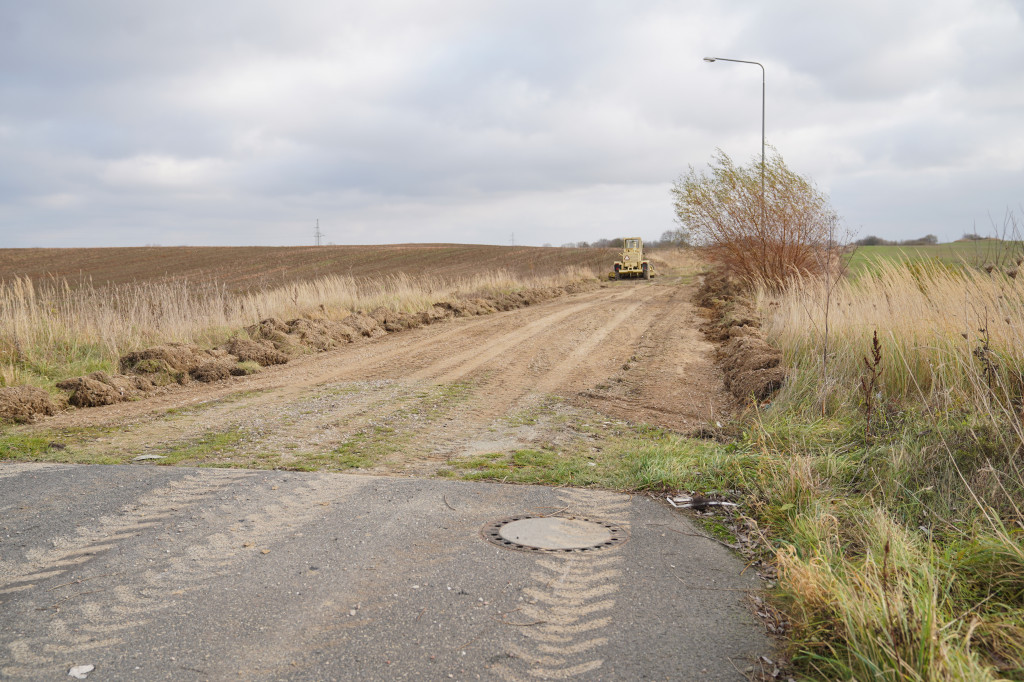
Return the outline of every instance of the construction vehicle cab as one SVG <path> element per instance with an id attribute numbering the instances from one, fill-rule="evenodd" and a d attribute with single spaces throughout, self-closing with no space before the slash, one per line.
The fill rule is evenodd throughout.
<path id="1" fill-rule="evenodd" d="M 639 278 L 650 279 L 654 276 L 654 266 L 649 260 L 644 259 L 642 238 L 624 238 L 620 260 L 614 261 L 613 272 L 609 274 L 609 279 Z"/>

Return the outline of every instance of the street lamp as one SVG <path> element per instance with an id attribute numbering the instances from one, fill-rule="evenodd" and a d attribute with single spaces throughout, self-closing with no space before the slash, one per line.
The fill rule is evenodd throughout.
<path id="1" fill-rule="evenodd" d="M 717 57 L 710 58 L 706 56 L 703 60 L 710 63 L 717 61 L 724 61 L 756 65 L 760 67 L 762 71 L 762 131 L 761 160 L 761 227 L 763 233 L 766 229 L 765 190 L 765 71 L 764 67 L 760 62 Z"/>

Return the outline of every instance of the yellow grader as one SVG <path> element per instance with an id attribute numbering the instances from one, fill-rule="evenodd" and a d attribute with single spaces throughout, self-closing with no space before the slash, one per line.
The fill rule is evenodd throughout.
<path id="1" fill-rule="evenodd" d="M 641 238 L 624 238 L 620 260 L 614 261 L 613 272 L 609 273 L 609 279 L 642 278 L 649 280 L 654 276 L 654 265 L 643 257 L 643 243 Z"/>

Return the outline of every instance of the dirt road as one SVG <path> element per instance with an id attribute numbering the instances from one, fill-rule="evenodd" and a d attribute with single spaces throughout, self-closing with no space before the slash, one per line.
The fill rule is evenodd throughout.
<path id="1" fill-rule="evenodd" d="M 372 473 L 427 474 L 453 459 L 541 446 L 558 446 L 579 435 L 564 428 L 566 412 L 645 423 L 685 432 L 720 418 L 728 402 L 719 373 L 711 361 L 711 348 L 698 331 L 691 286 L 669 277 L 651 282 L 618 282 L 516 311 L 455 320 L 307 356 L 250 377 L 212 385 L 194 384 L 142 401 L 71 412 L 46 420 L 44 428 L 59 434 L 81 461 L 123 462 L 141 454 L 162 454 L 172 461 L 186 464 L 360 470 Z"/>
<path id="2" fill-rule="evenodd" d="M 458 472 L 459 462 L 583 452 L 583 470 L 599 470 L 585 452 L 608 442 L 601 430 L 643 431 L 624 422 L 644 422 L 686 432 L 719 417 L 727 399 L 689 302 L 692 290 L 677 279 L 615 283 L 516 311 L 459 319 L 307 356 L 242 380 L 177 388 L 146 400 L 62 414 L 17 432 L 53 440 L 52 458 L 67 461 L 125 463 L 142 454 L 158 455 L 162 464 L 273 469 L 318 469 L 322 472 L 216 470 L 139 464 L 107 467 L 0 463 L 0 678 L 55 679 L 80 666 L 91 666 L 90 679 L 711 679 L 745 679 L 771 645 L 743 600 L 759 583 L 737 558 L 675 510 L 646 497 L 594 490 L 399 477 Z M 487 530 L 524 515 L 544 520 L 557 516 L 613 523 L 623 543 L 582 554 L 517 551 L 488 540 Z M 387 474 L 347 476 L 322 471 Z"/>

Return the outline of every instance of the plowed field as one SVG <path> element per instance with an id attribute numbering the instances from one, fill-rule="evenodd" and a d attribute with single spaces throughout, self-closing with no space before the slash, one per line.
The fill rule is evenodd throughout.
<path id="1" fill-rule="evenodd" d="M 601 273 L 609 268 L 615 252 L 609 249 L 590 249 L 442 244 L 410 244 L 377 246 L 265 247 L 150 247 L 75 249 L 0 249 L 0 282 L 26 276 L 36 280 L 51 277 L 64 278 L 72 285 L 89 280 L 95 285 L 158 281 L 216 282 L 235 290 L 251 289 L 330 275 L 367 277 L 401 273 L 411 276 L 430 275 L 450 279 L 501 269 L 523 276 L 540 275 L 571 266 L 590 267 Z"/>

